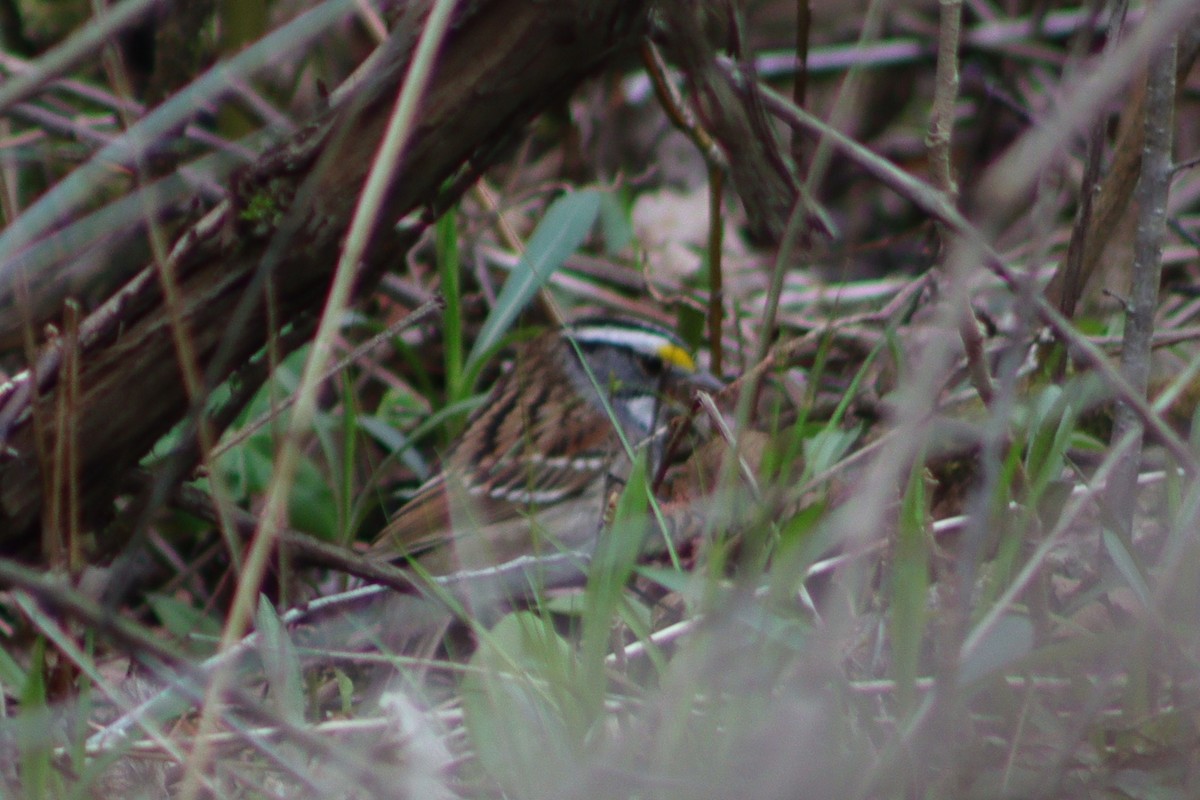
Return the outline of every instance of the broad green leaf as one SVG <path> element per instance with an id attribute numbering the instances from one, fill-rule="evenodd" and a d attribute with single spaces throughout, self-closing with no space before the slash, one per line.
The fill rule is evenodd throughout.
<path id="1" fill-rule="evenodd" d="M 9 653 L 8 648 L 0 648 L 0 688 L 5 688 L 11 694 L 15 689 L 24 685 L 27 679 L 26 671 Z"/>
<path id="2" fill-rule="evenodd" d="M 567 680 L 574 668 L 570 646 L 554 631 L 550 622 L 529 611 L 507 615 L 484 637 L 472 659 L 461 690 L 467 731 L 482 766 L 498 783 L 515 796 L 549 796 L 553 789 L 566 785 L 567 774 L 555 774 L 578 760 L 571 746 L 572 739 L 567 718 L 575 714 L 563 705 L 571 703 Z"/>
<path id="3" fill-rule="evenodd" d="M 207 614 L 176 598 L 166 595 L 152 593 L 147 595 L 147 601 L 155 614 L 170 633 L 181 641 L 188 650 L 194 653 L 207 655 L 211 650 L 211 645 L 196 638 L 197 634 L 208 637 L 214 642 L 219 638 L 221 631 L 219 623 Z"/>
<path id="4" fill-rule="evenodd" d="M 606 252 L 610 255 L 614 255 L 618 253 L 631 243 L 635 234 L 629 210 L 615 192 L 606 192 L 601 195 L 600 210 L 600 223 L 603 234 Z"/>
<path id="5" fill-rule="evenodd" d="M 960 665 L 959 680 L 962 685 L 969 684 L 987 675 L 1003 668 L 1011 663 L 1028 655 L 1032 650 L 1034 642 L 1033 625 L 1026 617 L 1010 614 L 1000 618 L 971 652 L 970 656 Z"/>
<path id="6" fill-rule="evenodd" d="M 552 203 L 528 242 L 524 253 L 503 287 L 473 346 L 467 361 L 466 374 L 471 376 L 482 361 L 500 342 L 501 338 L 535 294 L 549 278 L 582 244 L 593 227 L 600 210 L 601 196 L 599 192 L 587 190 L 565 194 Z"/>
<path id="7" fill-rule="evenodd" d="M 859 429 L 857 425 L 849 431 L 830 426 L 821 430 L 802 444 L 806 466 L 811 474 L 819 474 L 827 470 L 844 457 L 859 436 Z"/>
<path id="8" fill-rule="evenodd" d="M 256 626 L 259 640 L 257 648 L 263 665 L 276 713 L 292 724 L 303 724 L 305 703 L 299 658 L 290 637 L 269 600 L 261 595 L 256 617 Z"/>

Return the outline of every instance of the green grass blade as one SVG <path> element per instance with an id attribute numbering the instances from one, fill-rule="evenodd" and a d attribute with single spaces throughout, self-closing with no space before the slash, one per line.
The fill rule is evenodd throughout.
<path id="1" fill-rule="evenodd" d="M 456 211 L 452 209 L 438 220 L 436 228 L 436 258 L 441 281 L 441 288 L 445 306 L 443 313 L 443 342 L 446 374 L 446 396 L 449 405 L 462 400 L 469 391 L 465 384 L 463 366 L 463 352 L 460 263 L 458 233 L 456 222 Z"/>
<path id="2" fill-rule="evenodd" d="M 922 460 L 918 460 L 914 466 L 902 503 L 893 570 L 893 599 L 891 625 L 893 648 L 893 667 L 900 707 L 907 711 L 915 708 L 916 688 L 923 639 L 928 615 L 929 555 L 927 539 L 927 498 Z"/>
<path id="3" fill-rule="evenodd" d="M 613 618 L 620 603 L 624 588 L 636 564 L 647 533 L 649 498 L 645 449 L 640 449 L 617 505 L 613 523 L 601 536 L 590 568 L 585 596 L 585 611 L 582 622 L 581 664 L 582 686 L 594 693 L 589 698 L 592 710 L 598 714 L 602 707 L 604 685 L 603 672 Z"/>
<path id="4" fill-rule="evenodd" d="M 17 729 L 16 744 L 20 754 L 19 773 L 22 786 L 30 800 L 49 797 L 48 790 L 52 768 L 52 751 L 49 733 L 50 728 L 45 677 L 45 640 L 39 637 L 35 640 L 27 681 L 20 694 L 21 719 L 23 723 Z M 44 725 L 33 724 L 36 719 L 44 721 Z"/>

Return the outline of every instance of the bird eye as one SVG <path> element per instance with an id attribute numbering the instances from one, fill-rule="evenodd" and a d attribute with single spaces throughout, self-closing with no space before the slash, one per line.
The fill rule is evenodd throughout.
<path id="1" fill-rule="evenodd" d="M 657 378 L 661 376 L 665 369 L 665 364 L 661 359 L 648 356 L 643 356 L 638 359 L 641 366 L 646 375 L 652 378 Z"/>

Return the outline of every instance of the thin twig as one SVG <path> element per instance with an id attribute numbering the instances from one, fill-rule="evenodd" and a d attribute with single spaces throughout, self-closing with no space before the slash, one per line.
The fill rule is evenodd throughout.
<path id="1" fill-rule="evenodd" d="M 1099 348 L 1073 327 L 1070 321 L 1049 304 L 1024 275 L 1019 274 L 1006 264 L 979 229 L 974 226 L 937 191 L 805 111 L 798 109 L 785 98 L 764 87 L 763 97 L 769 108 L 786 123 L 824 134 L 832 144 L 882 182 L 955 231 L 966 246 L 977 249 L 986 267 L 999 277 L 1016 294 L 1021 302 L 1026 302 L 1057 337 L 1068 344 L 1076 357 L 1097 371 L 1119 399 L 1124 400 L 1191 478 L 1200 474 L 1200 467 L 1191 449 L 1148 403 L 1142 393 L 1136 392 L 1120 374 Z M 993 169 L 1007 168 L 1007 162 Z"/>
<path id="2" fill-rule="evenodd" d="M 298 398 L 290 424 L 278 456 L 262 512 L 260 525 L 247 549 L 245 567 L 238 584 L 221 637 L 220 650 L 234 647 L 242 638 L 250 620 L 285 509 L 297 465 L 301 432 L 309 426 L 316 410 L 316 396 L 329 355 L 330 345 L 350 297 L 368 241 L 377 224 L 388 186 L 399 169 L 404 150 L 415 132 L 418 106 L 430 81 L 435 57 L 448 30 L 456 0 L 437 0 L 429 12 L 378 152 L 352 220 L 342 255 L 336 268 L 309 359 L 296 392 Z M 207 690 L 199 728 L 204 735 L 213 732 L 224 687 L 232 677 L 227 670 L 218 670 Z M 180 792 L 181 799 L 194 800 L 199 790 L 198 774 L 207 768 L 210 753 L 202 742 L 191 755 Z"/>
<path id="3" fill-rule="evenodd" d="M 802 108 L 806 107 L 809 44 L 812 16 L 810 0 L 795 0 L 796 4 L 795 50 L 796 70 L 793 80 L 792 99 L 796 106 Z M 799 131 L 793 131 L 791 146 L 791 153 L 795 168 L 799 171 L 803 171 L 805 140 Z"/>
<path id="4" fill-rule="evenodd" d="M 642 45 L 642 60 L 649 76 L 659 102 L 667 116 L 677 128 L 688 136 L 712 169 L 728 170 L 728 162 L 719 145 L 697 120 L 690 108 L 683 100 L 669 75 L 669 71 L 656 45 L 647 38 Z"/>
<path id="5" fill-rule="evenodd" d="M 131 728 L 141 725 L 145 718 L 173 705 L 180 698 L 193 702 L 200 701 L 205 684 L 213 679 L 216 665 L 227 666 L 228 654 L 216 656 L 195 667 L 187 654 L 173 647 L 159 635 L 107 609 L 68 585 L 58 575 L 29 568 L 11 560 L 0 558 L 0 584 L 24 591 L 59 617 L 65 616 L 78 620 L 88 629 L 107 637 L 126 648 L 134 661 L 141 664 L 167 688 L 129 711 L 118 720 L 89 738 L 87 746 L 112 746 L 126 739 Z M 325 737 L 314 734 L 307 726 L 297 725 L 273 713 L 262 702 L 261 696 L 234 687 L 223 697 L 237 705 L 237 712 L 226 711 L 223 718 L 229 730 L 237 732 L 246 744 L 257 749 L 286 771 L 292 768 L 274 753 L 262 750 L 259 740 L 249 732 L 244 720 L 251 720 L 278 728 L 291 744 L 312 756 L 336 761 L 372 796 L 388 796 L 390 791 L 366 760 Z M 238 653 L 245 654 L 258 641 L 256 636 Z"/>
<path id="6" fill-rule="evenodd" d="M 1167 205 L 1173 169 L 1172 158 L 1177 47 L 1174 38 L 1151 62 L 1146 74 L 1144 133 L 1140 175 L 1134 197 L 1139 215 L 1135 236 L 1130 310 L 1126 322 L 1120 373 L 1140 398 L 1148 388 L 1152 339 L 1162 266 L 1161 257 L 1166 227 Z M 1113 484 L 1112 507 L 1119 515 L 1120 533 L 1130 536 L 1134 512 L 1137 468 L 1140 459 L 1143 423 L 1128 403 L 1122 402 L 1116 408 L 1112 440 L 1117 441 L 1130 434 L 1135 442 L 1115 473 Z"/>
<path id="7" fill-rule="evenodd" d="M 969 379 L 984 405 L 990 408 L 995 396 L 994 385 L 986 357 L 983 335 L 969 301 L 962 310 L 959 321 L 959 334 L 964 346 L 964 350 Z"/>
<path id="8" fill-rule="evenodd" d="M 931 180 L 945 195 L 948 203 L 957 204 L 958 186 L 953 173 L 952 138 L 960 82 L 958 57 L 961 35 L 962 0 L 943 0 L 940 4 L 940 20 L 934 94 L 927 139 L 930 155 Z M 985 406 L 992 405 L 995 393 L 989 366 L 984 357 L 983 338 L 968 297 L 960 312 L 958 328 L 964 347 L 969 378 Z M 943 224 L 942 237 L 947 244 L 951 233 Z"/>
<path id="9" fill-rule="evenodd" d="M 961 33 L 962 0 L 940 0 L 940 21 L 934 93 L 930 117 L 927 144 L 929 150 L 932 182 L 951 198 L 957 198 L 958 190 L 953 172 L 951 143 L 959 88 L 959 76 L 958 55 Z"/>
<path id="10" fill-rule="evenodd" d="M 701 154 L 708 166 L 709 188 L 709 225 L 708 248 L 709 272 L 711 279 L 708 314 L 709 341 L 713 373 L 720 375 L 722 371 L 723 276 L 722 271 L 723 224 L 721 210 L 724 178 L 729 166 L 721 148 L 698 121 L 679 93 L 669 76 L 667 67 L 658 48 L 647 38 L 642 44 L 642 58 L 661 106 L 674 125 L 688 136 Z"/>
<path id="11" fill-rule="evenodd" d="M 712 372 L 720 377 L 723 371 L 723 356 L 722 339 L 724 303 L 723 256 L 723 244 L 724 222 L 722 214 L 722 198 L 724 183 L 724 171 L 710 164 L 708 171 L 709 177 L 709 214 L 708 255 L 710 282 L 709 311 L 708 316 L 709 340 Z"/>
<path id="12" fill-rule="evenodd" d="M 230 91 L 228 75 L 249 74 L 277 62 L 282 53 L 295 51 L 318 39 L 331 26 L 341 21 L 352 5 L 351 0 L 328 0 L 313 9 L 303 12 L 230 59 L 210 69 L 186 88 L 153 110 L 120 137 L 97 152 L 23 211 L 19 225 L 10 225 L 0 231 L 0 281 L 11 279 L 9 260 L 23 248 L 43 237 L 64 218 L 69 218 L 94 201 L 97 188 L 106 184 L 113 169 L 132 166 L 136 149 L 175 135 L 179 128 L 194 117 L 197 108 L 216 102 Z M 0 86 L 0 110 L 36 91 L 47 79 L 70 67 L 78 56 L 90 53 L 90 37 L 98 36 L 109 42 L 117 26 L 115 22 L 108 29 L 91 23 L 62 47 L 72 49 L 63 65 L 47 56 L 37 62 L 29 76 Z M 108 23 L 129 11 L 152 11 L 162 0 L 140 0 L 136 3 L 124 3 L 102 18 Z M 124 25 L 137 16 L 131 12 L 122 17 Z"/>
<path id="13" fill-rule="evenodd" d="M 79 540 L 81 523 L 80 516 L 78 442 L 80 352 L 78 334 L 81 311 L 78 302 L 71 298 L 63 306 L 63 329 L 60 339 L 64 354 L 59 381 L 64 390 L 57 396 L 53 462 L 41 466 L 50 473 L 52 489 L 46 496 L 45 533 L 44 540 L 48 546 L 44 553 L 51 566 L 67 569 L 70 575 L 83 567 Z"/>
<path id="14" fill-rule="evenodd" d="M 25 74 L 8 80 L 0 91 L 0 113 L 17 103 L 34 96 L 43 86 L 92 57 L 105 46 L 117 39 L 122 32 L 142 22 L 162 5 L 161 0 L 131 0 L 115 6 L 107 12 L 94 18 L 76 34 L 41 57 L 36 64 L 36 68 Z"/>

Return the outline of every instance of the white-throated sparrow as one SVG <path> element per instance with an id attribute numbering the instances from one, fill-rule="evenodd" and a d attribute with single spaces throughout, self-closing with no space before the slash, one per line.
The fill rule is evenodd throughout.
<path id="1" fill-rule="evenodd" d="M 666 330 L 641 322 L 605 318 L 583 320 L 536 338 L 518 348 L 510 370 L 502 375 L 445 459 L 442 472 L 424 484 L 383 530 L 371 551 L 376 558 L 410 558 L 435 575 L 495 565 L 523 555 L 589 547 L 601 529 L 610 487 L 624 478 L 631 463 L 621 436 L 631 448 L 647 447 L 649 472 L 653 475 L 662 456 L 665 422 L 689 387 L 716 389 L 721 384 L 697 366 L 680 341 Z"/>

